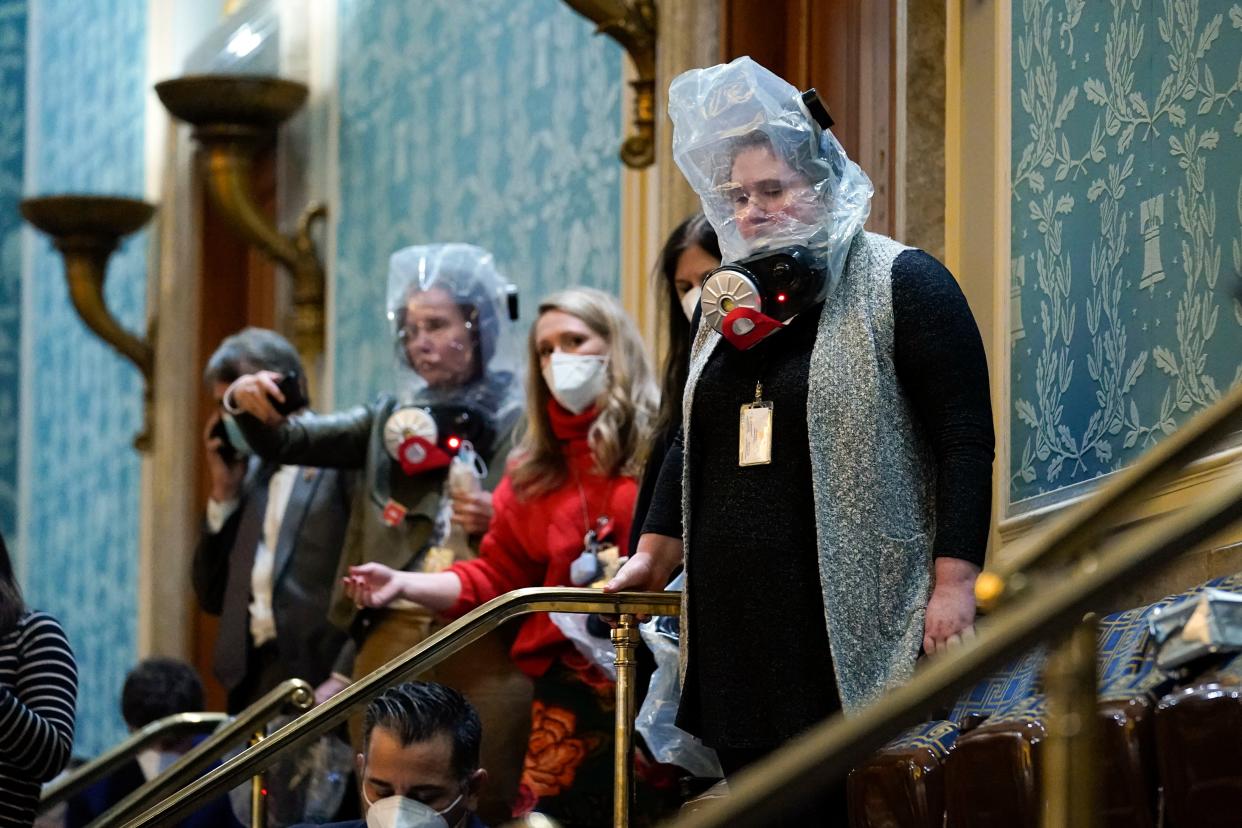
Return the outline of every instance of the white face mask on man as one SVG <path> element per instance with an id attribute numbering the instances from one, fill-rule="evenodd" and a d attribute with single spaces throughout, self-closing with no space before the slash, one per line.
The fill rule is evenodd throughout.
<path id="1" fill-rule="evenodd" d="M 572 354 L 555 350 L 542 370 L 542 374 L 549 391 L 561 406 L 576 415 L 588 409 L 608 388 L 608 356 Z"/>
<path id="2" fill-rule="evenodd" d="M 383 798 L 373 803 L 367 798 L 364 790 L 363 795 L 368 807 L 366 818 L 367 828 L 450 828 L 447 816 L 462 800 L 464 793 L 460 795 L 447 807 L 441 811 L 437 811 L 430 806 L 419 801 L 396 795 Z"/>

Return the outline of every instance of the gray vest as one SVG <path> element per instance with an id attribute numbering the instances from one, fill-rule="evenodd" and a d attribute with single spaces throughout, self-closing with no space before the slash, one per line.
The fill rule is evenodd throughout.
<path id="1" fill-rule="evenodd" d="M 924 616 L 931 589 L 931 550 L 934 533 L 934 468 L 931 450 L 900 387 L 895 373 L 891 275 L 893 261 L 907 247 L 878 234 L 861 232 L 854 238 L 843 274 L 824 305 L 809 369 L 807 415 L 820 568 L 826 623 L 842 706 L 847 714 L 860 710 L 888 688 L 910 679 L 923 637 Z M 705 365 L 724 337 L 702 324 L 694 341 L 684 399 L 684 423 L 691 424 L 694 389 Z M 686 428 L 683 476 L 683 540 L 689 550 L 691 431 Z M 690 638 L 683 591 L 682 664 Z M 780 596 L 758 596 L 761 600 L 778 601 Z"/>

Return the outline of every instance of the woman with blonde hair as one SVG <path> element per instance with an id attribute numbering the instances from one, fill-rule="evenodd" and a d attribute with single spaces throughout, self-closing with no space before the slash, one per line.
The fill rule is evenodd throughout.
<path id="1" fill-rule="evenodd" d="M 444 573 L 403 573 L 375 563 L 352 567 L 345 588 L 362 605 L 377 607 L 404 598 L 454 618 L 501 594 L 524 587 L 598 584 L 607 578 L 630 534 L 639 471 L 656 415 L 658 392 L 638 334 L 615 298 L 592 288 L 573 288 L 543 300 L 528 339 L 527 429 L 493 498 L 493 517 L 475 560 L 457 562 Z M 612 752 L 612 682 L 580 653 L 545 613 L 526 618 L 510 652 L 517 666 L 535 680 L 531 733 L 515 817 L 536 809 L 569 825 L 595 825 L 611 808 Z"/>

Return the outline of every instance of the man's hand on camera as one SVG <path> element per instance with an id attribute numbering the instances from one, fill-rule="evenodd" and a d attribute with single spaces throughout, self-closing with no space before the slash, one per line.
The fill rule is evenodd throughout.
<path id="1" fill-rule="evenodd" d="M 247 413 L 255 417 L 268 426 L 277 426 L 286 418 L 278 412 L 273 404 L 273 400 L 281 403 L 285 402 L 285 397 L 278 385 L 283 375 L 270 371 L 260 371 L 253 374 L 244 375 L 233 382 L 224 394 L 223 403 L 225 410 L 232 414 Z"/>

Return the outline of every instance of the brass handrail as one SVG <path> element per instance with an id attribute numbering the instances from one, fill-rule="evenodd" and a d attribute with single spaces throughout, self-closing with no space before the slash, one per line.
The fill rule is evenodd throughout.
<path id="1" fill-rule="evenodd" d="M 1043 592 L 1012 602 L 982 625 L 976 638 L 927 663 L 908 684 L 889 690 L 882 699 L 850 717 L 833 716 L 776 753 L 738 775 L 730 785 L 730 796 L 704 805 L 703 809 L 673 822 L 677 828 L 703 828 L 768 825 L 815 793 L 827 780 L 841 777 L 902 729 L 925 719 L 925 712 L 950 703 L 963 690 L 1043 639 L 1070 631 L 1088 611 L 1127 585 L 1126 577 L 1149 572 L 1168 563 L 1188 547 L 1208 539 L 1242 519 L 1242 473 L 1199 504 L 1105 542 L 1076 577 L 1067 578 Z"/>
<path id="2" fill-rule="evenodd" d="M 308 709 L 313 703 L 313 688 L 303 679 L 291 679 L 283 682 L 230 720 L 228 724 L 184 755 L 165 771 L 139 788 L 91 823 L 89 828 L 111 828 L 183 787 L 219 759 L 228 751 L 246 742 L 259 729 L 265 726 L 274 716 L 291 709 Z"/>
<path id="3" fill-rule="evenodd" d="M 1017 544 L 1017 548 L 980 575 L 976 590 L 980 606 L 990 611 L 1029 586 L 1032 573 L 1047 566 L 1068 562 L 1116 527 L 1119 522 L 1132 512 L 1138 500 L 1160 485 L 1169 482 L 1180 471 L 1242 427 L 1242 383 L 1215 404 L 1201 412 L 1179 429 L 1151 448 L 1135 463 L 1119 472 L 1090 497 L 1069 510 L 1043 531 Z"/>
<path id="4" fill-rule="evenodd" d="M 1150 575 L 1189 547 L 1207 540 L 1242 519 L 1242 472 L 1197 505 L 1118 534 L 1114 532 L 1144 496 L 1242 426 L 1242 384 L 1170 436 L 1047 529 L 1034 536 L 1019 551 L 980 576 L 976 592 L 982 606 L 999 609 L 981 627 L 978 637 L 931 661 L 914 679 L 850 718 L 833 717 L 738 776 L 730 785 L 731 795 L 673 823 L 681 828 L 762 825 L 801 803 L 827 779 L 840 777 L 906 726 L 917 723 L 933 707 L 950 703 L 956 694 L 1038 642 L 1049 638 L 1059 641 L 1054 659 L 1068 657 L 1077 640 L 1072 633 L 1086 613 L 1126 586 L 1125 578 L 1139 572 Z M 1079 734 L 1052 734 L 1053 740 L 1067 739 L 1053 751 L 1057 766 L 1044 769 L 1045 826 L 1061 818 L 1061 827 L 1093 824 L 1095 817 L 1090 801 L 1069 802 L 1069 773 L 1084 766 L 1091 745 Z M 1062 694 L 1054 705 L 1064 718 L 1079 721 L 1093 711 Z M 1059 580 L 1041 579 L 1039 590 L 1031 589 L 1031 574 L 1068 563 Z M 1095 668 L 1078 658 L 1083 670 Z"/>
<path id="5" fill-rule="evenodd" d="M 169 825 L 191 812 L 204 799 L 235 786 L 285 752 L 297 748 L 335 727 L 386 689 L 432 667 L 515 617 L 536 612 L 577 612 L 625 616 L 647 615 L 676 614 L 680 611 L 680 592 L 604 594 L 598 590 L 581 588 L 528 588 L 510 592 L 483 604 L 353 684 L 330 699 L 293 720 L 263 740 L 144 812 L 131 806 L 126 808 L 126 828 Z M 617 768 L 619 776 L 627 769 Z"/>
<path id="6" fill-rule="evenodd" d="M 211 732 L 228 719 L 227 714 L 208 712 L 189 712 L 170 715 L 149 723 L 103 753 L 60 777 L 43 787 L 40 798 L 40 812 L 74 796 L 100 779 L 110 775 L 124 763 L 154 743 L 178 736 Z"/>

